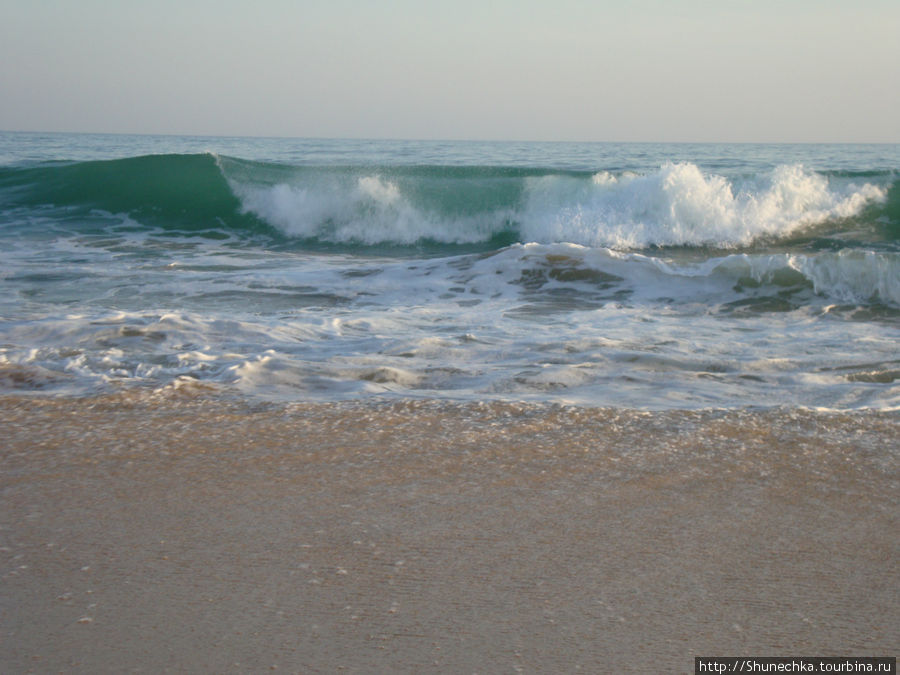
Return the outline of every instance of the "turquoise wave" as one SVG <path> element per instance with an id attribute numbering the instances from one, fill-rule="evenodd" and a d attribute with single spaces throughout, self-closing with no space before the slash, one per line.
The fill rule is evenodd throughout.
<path id="1" fill-rule="evenodd" d="M 76 214 L 92 210 L 99 210 L 115 214 L 126 214 L 143 224 L 201 231 L 213 227 L 253 227 L 253 220 L 241 216 L 240 203 L 225 180 L 213 155 L 153 155 L 111 160 L 47 164 L 18 168 L 0 168 L 0 199 L 9 206 L 70 208 Z"/>
<path id="2" fill-rule="evenodd" d="M 693 164 L 671 164 L 649 174 L 514 167 L 418 166 L 298 166 L 204 154 L 168 154 L 109 160 L 0 167 L 0 210 L 60 208 L 72 220 L 95 211 L 126 215 L 143 226 L 195 233 L 216 230 L 239 235 L 267 235 L 279 245 L 366 246 L 420 246 L 427 243 L 495 249 L 517 242 L 564 242 L 623 249 L 673 246 L 739 248 L 758 243 L 840 240 L 842 233 L 893 246 L 900 244 L 900 180 L 891 172 L 880 171 L 815 173 L 799 167 L 779 167 L 771 175 L 727 178 L 706 174 Z"/>

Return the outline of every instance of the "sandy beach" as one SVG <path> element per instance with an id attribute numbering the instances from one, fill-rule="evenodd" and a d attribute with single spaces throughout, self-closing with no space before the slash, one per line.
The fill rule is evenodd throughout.
<path id="1" fill-rule="evenodd" d="M 900 644 L 900 557 L 897 544 L 900 418 L 894 413 L 820 413 L 792 410 L 647 413 L 544 405 L 420 402 L 257 405 L 208 397 L 130 396 L 70 399 L 0 398 L 2 584 L 0 588 L 0 670 L 10 673 L 217 672 L 691 672 L 698 655 L 895 655 Z"/>

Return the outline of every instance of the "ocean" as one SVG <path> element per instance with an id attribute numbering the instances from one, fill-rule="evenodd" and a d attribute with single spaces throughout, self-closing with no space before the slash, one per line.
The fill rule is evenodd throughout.
<path id="1" fill-rule="evenodd" d="M 428 400 L 532 402 L 648 410 L 794 407 L 831 410 L 896 410 L 900 405 L 900 146 L 384 141 L 1 133 L 0 149 L 0 387 L 6 395 L 87 396 L 120 392 L 212 392 L 253 401 Z"/>

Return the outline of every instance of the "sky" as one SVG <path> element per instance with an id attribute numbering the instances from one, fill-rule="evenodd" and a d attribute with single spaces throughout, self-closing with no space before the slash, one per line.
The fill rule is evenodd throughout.
<path id="1" fill-rule="evenodd" d="M 0 130 L 304 137 L 505 140 L 747 142 L 900 142 L 900 3 L 895 0 L 458 0 L 435 2 L 428 0 L 0 0 Z"/>

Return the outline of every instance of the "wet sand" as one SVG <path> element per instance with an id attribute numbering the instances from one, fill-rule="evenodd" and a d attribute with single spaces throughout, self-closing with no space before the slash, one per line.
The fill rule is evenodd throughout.
<path id="1" fill-rule="evenodd" d="M 67 400 L 0 398 L 0 562 L 0 663 L 4 672 L 491 672 L 692 672 L 696 655 L 896 655 L 900 640 L 900 565 L 898 491 L 900 484 L 900 415 L 888 413 L 826 414 L 800 411 L 659 413 L 504 404 L 472 405 L 440 403 L 249 405 L 232 400 L 120 397 Z"/>

